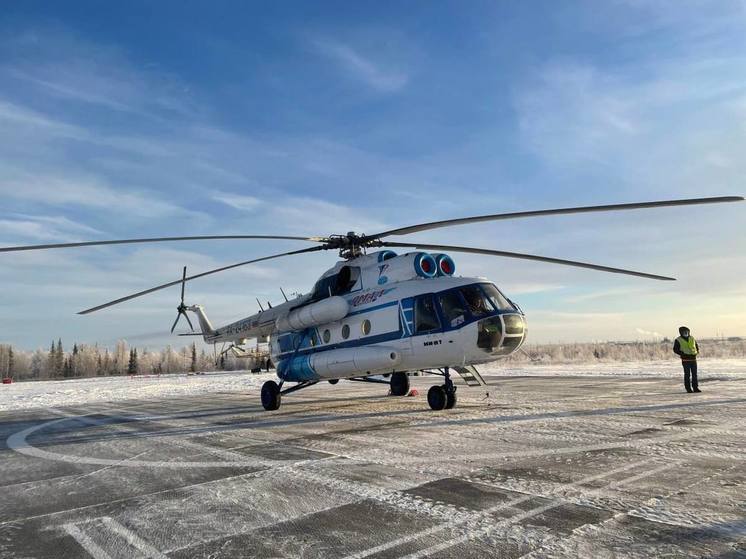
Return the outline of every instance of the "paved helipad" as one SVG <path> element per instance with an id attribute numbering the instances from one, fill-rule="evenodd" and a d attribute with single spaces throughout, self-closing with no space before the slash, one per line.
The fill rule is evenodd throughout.
<path id="1" fill-rule="evenodd" d="M 730 379 L 704 381 L 702 394 L 686 394 L 669 378 L 493 378 L 489 399 L 481 390 L 460 387 L 458 408 L 436 413 L 427 409 L 425 390 L 434 379 L 414 379 L 420 397 L 385 397 L 386 386 L 342 381 L 336 386 L 322 384 L 285 397 L 279 412 L 262 411 L 257 390 L 99 405 L 1 413 L 0 423 L 0 557 L 211 557 L 641 557 L 746 557 L 746 380 Z"/>

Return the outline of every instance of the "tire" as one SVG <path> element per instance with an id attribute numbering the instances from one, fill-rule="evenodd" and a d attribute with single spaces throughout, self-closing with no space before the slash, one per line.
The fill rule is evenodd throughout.
<path id="1" fill-rule="evenodd" d="M 281 395 L 279 385 L 274 381 L 271 380 L 264 383 L 261 390 L 261 403 L 265 410 L 272 411 L 279 409 L 281 402 Z"/>
<path id="2" fill-rule="evenodd" d="M 336 385 L 339 381 L 339 379 L 330 379 L 329 381 L 328 379 L 328 383 L 332 385 Z"/>
<path id="3" fill-rule="evenodd" d="M 445 409 L 450 409 L 454 408 L 457 402 L 457 398 L 455 389 L 449 392 L 445 390 L 445 386 L 443 388 L 446 395 L 446 402 Z"/>
<path id="4" fill-rule="evenodd" d="M 391 394 L 395 396 L 405 396 L 409 391 L 410 387 L 409 378 L 406 373 L 402 372 L 396 372 L 391 375 L 390 384 Z"/>
<path id="5" fill-rule="evenodd" d="M 445 409 L 447 402 L 447 396 L 445 391 L 442 386 L 437 385 L 431 387 L 428 392 L 428 403 L 433 410 L 439 411 Z"/>

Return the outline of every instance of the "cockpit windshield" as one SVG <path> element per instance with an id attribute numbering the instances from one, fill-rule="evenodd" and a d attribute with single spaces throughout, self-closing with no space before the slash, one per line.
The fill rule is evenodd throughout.
<path id="1" fill-rule="evenodd" d="M 514 306 L 502 294 L 493 284 L 480 284 L 489 299 L 495 307 L 495 309 L 509 311 L 515 310 Z"/>
<path id="2" fill-rule="evenodd" d="M 482 291 L 478 285 L 473 285 L 460 288 L 460 291 L 467 305 L 469 312 L 475 317 L 480 317 L 493 312 L 493 309 Z"/>

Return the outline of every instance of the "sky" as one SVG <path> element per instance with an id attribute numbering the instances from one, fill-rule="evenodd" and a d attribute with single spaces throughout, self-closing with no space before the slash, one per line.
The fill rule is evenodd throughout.
<path id="1" fill-rule="evenodd" d="M 746 2 L 610 0 L 606 2 L 220 2 L 28 2 L 5 4 L 0 17 L 0 246 L 152 236 L 238 234 L 319 235 L 372 232 L 425 221 L 520 210 L 746 193 Z M 746 203 L 537 218 L 468 225 L 391 239 L 466 245 L 586 261 L 677 277 L 678 282 L 662 282 L 547 264 L 453 253 L 459 275 L 489 277 L 526 311 L 533 343 L 670 338 L 685 323 L 698 337 L 746 335 Z M 303 241 L 201 241 L 0 254 L 0 342 L 31 349 L 48 345 L 52 339 L 111 345 L 121 338 L 142 346 L 182 345 L 184 339 L 167 335 L 180 297 L 175 287 L 84 317 L 75 312 L 179 277 L 184 264 L 192 272 L 307 246 Z M 257 312 L 256 300 L 282 302 L 281 291 L 305 293 L 337 257 L 330 251 L 247 266 L 187 284 L 187 303 L 202 303 L 215 325 Z"/>

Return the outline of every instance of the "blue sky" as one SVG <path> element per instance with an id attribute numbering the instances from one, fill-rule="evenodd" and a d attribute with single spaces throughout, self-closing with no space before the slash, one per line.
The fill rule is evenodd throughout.
<path id="1" fill-rule="evenodd" d="M 549 207 L 746 193 L 746 80 L 746 6 L 743 2 L 624 2 L 293 3 L 201 2 L 27 2 L 4 6 L 0 20 L 0 245 L 142 236 L 237 233 L 323 235 L 354 230 L 360 232 L 442 218 Z M 560 217 L 474 225 L 417 234 L 412 239 L 517 251 L 582 260 L 676 276 L 675 284 L 525 262 L 454 254 L 460 274 L 491 277 L 528 312 L 533 342 L 652 338 L 655 333 L 671 336 L 682 322 L 701 335 L 746 335 L 746 203 L 734 205 Z M 176 288 L 82 318 L 75 311 L 178 277 L 184 263 L 192 272 L 306 245 L 292 242 L 227 241 L 4 254 L 0 263 L 0 341 L 34 349 L 54 338 L 109 344 L 120 338 L 153 346 L 182 341 L 166 336 L 178 297 Z M 204 304 L 215 324 L 256 312 L 255 298 L 280 300 L 279 288 L 303 293 L 335 259 L 331 252 L 249 267 L 191 283 L 186 298 Z"/>

